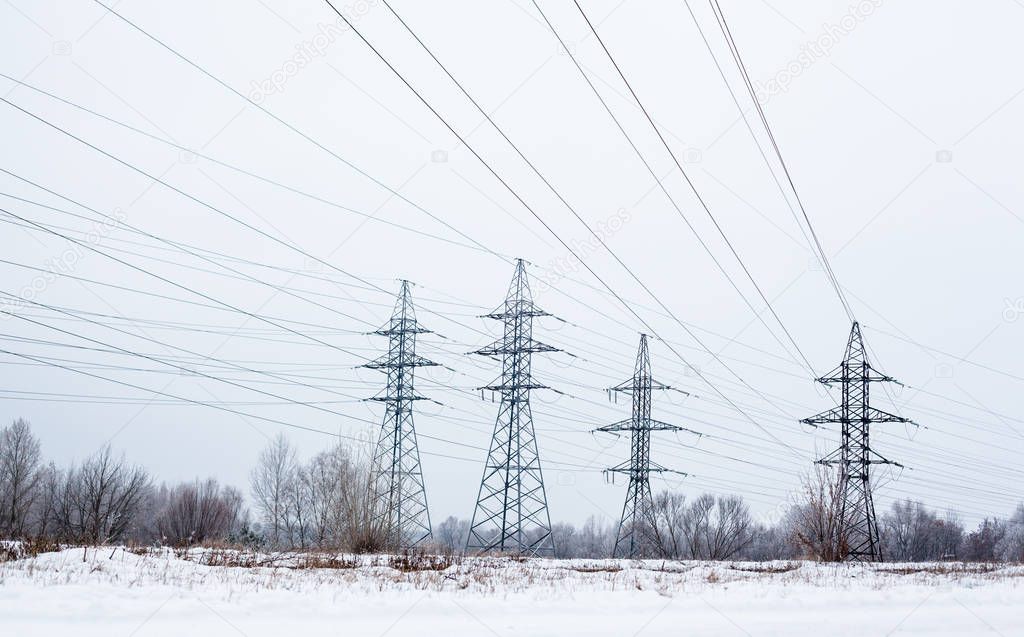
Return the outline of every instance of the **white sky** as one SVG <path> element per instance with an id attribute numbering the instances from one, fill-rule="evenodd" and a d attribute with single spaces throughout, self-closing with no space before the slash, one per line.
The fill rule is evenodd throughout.
<path id="1" fill-rule="evenodd" d="M 405 203 L 207 77 L 93 2 L 11 0 L 0 5 L 0 72 L 181 146 L 319 197 L 320 203 L 160 143 L 0 78 L 5 99 L 244 222 L 389 292 L 399 277 L 414 279 L 421 322 L 445 337 L 424 337 L 420 352 L 459 370 L 426 372 L 419 389 L 445 406 L 423 403 L 417 421 L 432 517 L 470 516 L 497 406 L 468 391 L 497 377 L 497 365 L 462 354 L 496 337 L 498 326 L 474 317 L 500 303 L 513 270 L 499 255 L 528 258 L 533 277 L 554 276 L 555 288 L 536 291 L 538 304 L 569 322 L 541 320 L 534 335 L 575 354 L 537 357 L 536 376 L 569 395 L 538 393 L 534 411 L 553 520 L 581 521 L 590 514 L 618 515 L 625 484 L 607 485 L 599 469 L 625 460 L 629 443 L 590 435 L 590 428 L 627 417 L 627 403 L 609 404 L 602 389 L 629 378 L 640 325 L 585 270 L 564 269 L 567 252 L 352 33 L 339 36 L 263 100 L 262 106 L 447 224 Z M 1024 297 L 1019 254 L 1024 232 L 1020 58 L 1024 6 L 1012 0 L 872 2 L 850 30 L 841 26 L 852 5 L 842 2 L 731 0 L 722 4 L 753 79 L 762 86 L 795 63 L 796 72 L 765 109 L 817 232 L 860 320 L 877 365 L 908 385 L 892 389 L 897 406 L 876 388 L 877 406 L 912 417 L 924 427 L 879 426 L 876 449 L 908 470 L 879 469 L 878 508 L 908 494 L 976 522 L 982 515 L 1007 514 L 1018 500 L 1024 432 L 1020 386 Z M 37 281 L 39 303 L 100 314 L 97 326 L 30 305 L 3 308 L 68 333 L 9 317 L 0 322 L 0 347 L 142 387 L 317 429 L 371 438 L 381 410 L 355 400 L 379 390 L 382 376 L 352 367 L 382 351 L 383 339 L 361 335 L 387 319 L 393 300 L 119 164 L 7 104 L 0 103 L 0 167 L 160 237 L 247 260 L 224 262 L 240 276 L 151 239 L 93 221 L 98 216 L 0 173 L 0 192 L 76 213 L 81 218 L 0 196 L 0 209 L 81 239 L 91 231 L 96 248 L 216 300 L 202 298 L 2 214 L 2 291 L 19 296 Z M 763 427 L 729 408 L 661 342 L 652 342 L 655 376 L 694 395 L 656 397 L 655 416 L 705 433 L 655 436 L 653 458 L 692 476 L 668 481 L 692 495 L 704 491 L 742 493 L 759 514 L 771 516 L 815 458 L 836 446 L 834 431 L 809 431 L 795 421 L 833 405 L 798 359 L 781 348 L 724 278 L 632 151 L 528 0 L 393 2 L 394 7 L 593 229 L 623 214 L 629 220 L 604 239 L 651 291 L 769 403 L 748 390 L 682 331 L 605 251 L 586 244 L 590 234 L 522 163 L 378 1 L 359 9 L 358 27 L 566 242 L 586 252 L 588 263 L 688 360 Z M 839 363 L 850 325 L 733 104 L 683 1 L 585 1 L 585 9 L 739 253 L 819 376 Z M 167 481 L 210 475 L 245 488 L 257 452 L 280 426 L 0 354 L 0 417 L 31 419 L 49 457 L 62 464 L 85 457 L 108 441 Z M 122 0 L 116 10 L 244 94 L 272 77 L 333 18 L 327 5 L 315 0 L 150 3 Z M 570 2 L 540 1 L 544 9 L 700 235 L 756 308 L 758 297 Z M 323 409 L 280 400 L 140 358 L 55 345 L 102 347 L 81 337 L 169 360 L 190 351 L 327 388 L 318 390 L 209 362 L 187 367 Z M 706 2 L 692 2 L 698 17 L 740 99 L 743 87 Z M 323 345 L 242 314 L 135 293 L 131 289 L 215 306 L 217 301 L 280 320 Z M 325 435 L 286 429 L 306 456 L 333 442 Z M 824 38 L 829 54 L 800 58 L 802 46 Z M 64 258 L 63 276 L 36 277 Z"/>

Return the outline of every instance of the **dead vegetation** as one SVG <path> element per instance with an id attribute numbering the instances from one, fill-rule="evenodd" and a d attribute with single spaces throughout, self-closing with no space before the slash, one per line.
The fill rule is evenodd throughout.
<path id="1" fill-rule="evenodd" d="M 774 563 L 747 565 L 730 565 L 729 568 L 736 571 L 751 573 L 772 574 L 781 574 L 799 569 L 801 565 L 797 562 L 787 562 L 782 564 Z"/>
<path id="2" fill-rule="evenodd" d="M 32 538 L 28 540 L 0 542 L 0 563 L 36 557 L 41 554 L 51 552 L 55 552 L 61 550 L 62 546 L 55 541 L 47 538 Z"/>
<path id="3" fill-rule="evenodd" d="M 422 552 L 368 555 L 315 551 L 265 552 L 231 547 L 176 549 L 168 547 L 65 547 L 61 552 L 52 552 L 56 547 L 41 543 L 16 547 L 10 543 L 0 545 L 5 560 L 0 565 L 0 583 L 24 578 L 39 584 L 107 583 L 119 586 L 161 585 L 218 592 L 233 597 L 271 589 L 307 592 L 329 591 L 372 596 L 388 591 L 411 591 L 498 596 L 519 593 L 551 595 L 592 591 L 620 592 L 651 591 L 669 597 L 740 585 L 879 590 L 907 586 L 939 587 L 966 584 L 971 586 L 1014 585 L 1024 579 L 1024 566 L 960 563 L 827 564 L 805 561 L 768 562 L 764 563 L 654 560 L 564 560 L 490 556 L 470 557 Z"/>
<path id="4" fill-rule="evenodd" d="M 591 565 L 571 566 L 570 570 L 581 573 L 616 573 L 622 571 L 622 567 L 614 564 L 608 565 Z"/>
<path id="5" fill-rule="evenodd" d="M 882 565 L 875 567 L 875 571 L 881 573 L 904 575 L 926 574 L 935 575 L 971 575 L 992 573 L 1000 570 L 1003 565 L 990 563 L 951 563 Z"/>
<path id="6" fill-rule="evenodd" d="M 400 572 L 405 573 L 427 571 L 445 571 L 462 560 L 451 555 L 435 555 L 420 553 L 407 553 L 400 555 L 387 555 L 387 566 Z"/>

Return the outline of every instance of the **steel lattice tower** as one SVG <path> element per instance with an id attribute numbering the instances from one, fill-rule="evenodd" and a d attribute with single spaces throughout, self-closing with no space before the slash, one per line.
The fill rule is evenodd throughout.
<path id="1" fill-rule="evenodd" d="M 673 388 L 655 381 L 652 377 L 647 335 L 642 333 L 632 379 L 609 389 L 609 393 L 616 392 L 632 394 L 632 415 L 629 419 L 598 428 L 602 432 L 617 432 L 628 431 L 631 439 L 631 455 L 630 460 L 607 470 L 611 472 L 627 474 L 630 479 L 612 557 L 638 558 L 652 556 L 656 550 L 658 538 L 653 513 L 653 501 L 649 479 L 652 472 L 657 473 L 668 472 L 684 474 L 667 469 L 650 460 L 650 435 L 652 431 L 679 431 L 683 428 L 656 420 L 651 417 L 653 390 L 668 390 Z"/>
<path id="2" fill-rule="evenodd" d="M 416 354 L 416 336 L 431 331 L 418 326 L 410 293 L 410 282 L 403 280 L 394 312 L 387 326 L 372 333 L 389 337 L 389 348 L 387 354 L 363 366 L 384 371 L 387 375 L 387 389 L 370 400 L 386 403 L 386 411 L 372 461 L 371 487 L 374 527 L 382 529 L 392 548 L 413 546 L 431 537 L 431 527 L 413 419 L 413 403 L 424 398 L 414 392 L 414 373 L 416 368 L 437 364 Z"/>
<path id="3" fill-rule="evenodd" d="M 854 321 L 849 338 L 843 362 L 828 375 L 816 380 L 826 385 L 841 384 L 842 400 L 839 406 L 802 421 L 807 424 L 841 423 L 841 446 L 818 463 L 839 466 L 839 509 L 838 540 L 848 559 L 856 561 L 881 561 L 883 558 L 873 500 L 870 476 L 870 465 L 880 464 L 903 465 L 887 460 L 870 447 L 870 425 L 878 423 L 894 422 L 901 423 L 911 421 L 870 406 L 870 384 L 874 382 L 890 382 L 894 379 L 875 370 L 869 363 L 859 324 Z"/>
<path id="4" fill-rule="evenodd" d="M 512 552 L 533 555 L 554 553 L 550 519 L 529 399 L 531 390 L 546 388 L 531 378 L 531 356 L 538 352 L 554 352 L 559 350 L 532 339 L 533 318 L 550 315 L 536 307 L 532 299 L 523 260 L 519 259 L 504 305 L 484 317 L 504 321 L 503 337 L 474 353 L 490 357 L 502 357 L 502 371 L 500 383 L 480 388 L 501 393 L 501 400 L 467 541 L 467 550 Z"/>

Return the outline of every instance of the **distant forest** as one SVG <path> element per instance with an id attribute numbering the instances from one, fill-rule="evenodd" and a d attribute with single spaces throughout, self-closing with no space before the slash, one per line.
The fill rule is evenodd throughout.
<path id="1" fill-rule="evenodd" d="M 107 446 L 76 465 L 63 467 L 47 462 L 28 422 L 19 419 L 0 430 L 0 537 L 11 540 L 33 540 L 65 545 L 119 544 L 175 547 L 212 546 L 272 551 L 398 552 L 404 547 L 381 524 L 371 505 L 369 463 L 364 452 L 341 444 L 302 462 L 285 436 L 279 435 L 255 458 L 246 500 L 243 491 L 210 478 L 175 484 L 157 484 L 150 472 Z M 846 558 L 843 537 L 839 537 L 837 485 L 835 474 L 821 467 L 807 475 L 795 502 L 781 503 L 773 520 L 758 520 L 740 495 L 708 493 L 691 498 L 676 490 L 655 493 L 651 528 L 645 530 L 645 555 L 652 558 L 757 561 L 791 559 L 837 561 Z M 1024 503 L 1007 517 L 992 516 L 969 532 L 955 515 L 941 515 L 910 499 L 896 502 L 878 517 L 885 561 L 1024 561 Z M 552 528 L 556 558 L 603 558 L 611 556 L 619 523 L 591 517 L 581 526 L 557 522 Z M 463 553 L 470 521 L 450 517 L 434 525 L 432 538 L 415 549 L 448 554 Z"/>

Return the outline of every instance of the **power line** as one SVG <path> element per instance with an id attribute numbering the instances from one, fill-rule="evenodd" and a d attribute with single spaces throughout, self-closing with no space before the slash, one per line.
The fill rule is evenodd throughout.
<path id="1" fill-rule="evenodd" d="M 630 93 L 691 190 L 723 240 L 766 306 L 813 375 L 815 370 L 778 314 L 736 249 L 701 194 L 661 132 L 619 65 L 578 1 L 574 0 L 576 7 Z M 611 115 L 611 111 L 587 78 L 588 83 Z M 562 43 L 561 38 L 545 15 L 544 19 Z M 569 51 L 570 56 L 581 73 L 585 76 L 581 67 L 576 63 L 575 56 Z M 648 164 L 648 169 L 661 186 L 661 182 Z M 675 206 L 678 213 L 685 221 L 685 216 L 679 207 Z M 639 155 L 640 152 L 630 140 L 630 144 Z M 533 4 L 540 11 L 539 5 L 533 0 Z M 760 314 L 755 311 L 755 315 L 760 319 Z M 625 135 L 625 129 L 619 126 Z M 687 224 L 693 230 L 688 220 Z"/>
<path id="2" fill-rule="evenodd" d="M 539 221 L 561 244 L 576 259 L 606 288 L 613 294 L 622 306 L 634 316 L 656 337 L 660 338 L 655 330 L 631 307 L 622 298 L 560 235 L 549 225 L 467 141 L 377 49 L 373 44 L 368 41 L 349 19 L 328 0 L 324 0 L 330 7 L 375 54 L 414 94 L 478 160 L 530 214 Z M 626 265 L 593 229 L 577 215 L 576 216 L 581 223 L 602 245 L 606 250 L 659 305 L 674 318 L 677 323 L 727 370 L 752 391 L 757 391 L 719 359 L 683 322 L 679 320 L 630 268 Z M 745 414 L 743 410 L 724 394 L 699 371 L 695 369 L 695 374 L 738 411 Z M 689 364 L 675 348 L 667 344 L 672 352 L 685 363 Z M 780 444 L 791 450 L 796 455 L 800 455 L 788 445 L 769 433 Z M 753 425 L 763 429 L 757 421 L 747 416 Z"/>
<path id="3" fill-rule="evenodd" d="M 60 96 L 13 77 L 0 72 L 0 76 L 10 81 L 76 109 L 133 132 L 181 151 L 190 153 L 195 156 L 238 173 L 331 207 L 361 216 L 367 221 L 388 225 L 414 234 L 489 254 L 493 253 L 479 246 L 461 242 L 450 238 L 426 232 L 385 219 L 378 216 L 351 208 L 304 190 L 242 168 L 194 149 L 183 146 L 172 140 L 158 136 Z"/>
<path id="4" fill-rule="evenodd" d="M 507 135 L 502 128 L 496 124 L 490 114 L 486 112 L 467 90 L 453 75 L 448 69 L 436 56 L 433 52 L 417 34 L 391 6 L 386 0 L 384 0 L 384 4 L 408 32 L 443 71 L 480 113 L 484 116 L 486 120 L 501 136 L 513 149 L 517 154 L 543 182 L 547 187 L 561 202 L 565 206 L 583 223 L 583 220 L 573 207 L 540 171 L 533 162 L 529 160 L 519 148 Z M 763 324 L 765 328 L 776 340 L 783 349 L 788 352 L 785 346 L 776 336 L 764 321 L 760 314 L 746 298 L 719 261 L 711 251 L 709 247 L 680 209 L 664 187 L 660 180 L 644 159 L 645 166 L 646 165 L 659 186 L 672 202 L 678 212 L 694 235 L 736 292 L 743 299 L 745 303 L 758 320 Z M 813 373 L 813 369 L 808 362 L 808 368 Z M 632 141 L 627 134 L 627 138 L 632 146 Z M 639 153 L 634 144 L 634 149 Z M 746 269 L 741 260 L 741 265 Z M 596 233 L 591 232 L 596 237 Z M 571 51 L 568 55 L 572 56 Z M 770 302 L 767 306 L 771 307 Z M 807 362 L 806 357 L 803 361 Z M 643 160 L 642 154 L 640 159 Z M 783 329 L 786 329 L 783 324 Z M 757 285 L 755 281 L 755 288 Z"/>
<path id="5" fill-rule="evenodd" d="M 104 119 L 112 121 L 116 121 L 111 118 L 104 116 L 99 115 L 99 117 L 101 117 Z M 441 316 L 445 318 L 447 318 L 447 320 L 451 320 L 450 316 L 445 314 L 438 314 Z M 560 290 L 556 288 L 555 289 L 555 290 L 562 294 L 566 294 Z M 587 307 L 592 310 L 596 310 L 588 305 L 584 304 Z M 63 101 L 69 101 L 67 100 L 63 100 L 62 98 L 58 98 L 56 99 L 60 99 Z M 454 322 L 460 325 L 464 325 L 463 324 L 459 324 L 459 322 Z M 95 113 L 96 112 L 88 111 L 91 113 Z M 570 299 L 574 298 L 570 296 L 569 296 Z M 579 299 L 573 299 L 576 300 L 579 302 Z M 678 317 L 676 321 L 678 322 Z M 704 348 L 707 350 L 707 347 Z M 144 134 L 144 131 L 140 131 L 143 132 Z M 742 379 L 739 380 L 742 381 Z M 45 93 L 48 94 L 50 93 Z M 128 127 L 131 128 L 133 127 Z M 731 374 L 731 369 L 730 372 Z M 734 373 L 733 375 L 735 376 Z M 71 103 L 70 101 L 69 103 Z M 14 176 L 16 176 L 15 174 Z M 568 296 L 567 294 L 566 296 Z M 753 389 L 752 387 L 751 389 Z M 664 305 L 663 306 L 664 308 Z M 721 360 L 720 361 L 721 363 Z"/>
<path id="6" fill-rule="evenodd" d="M 718 0 L 709 0 L 723 34 L 762 122 L 791 189 L 819 253 L 823 266 L 828 274 L 837 295 L 850 321 L 857 321 L 854 313 L 848 302 L 807 212 L 795 184 L 760 102 L 757 98 L 755 89 L 746 68 Z"/>

